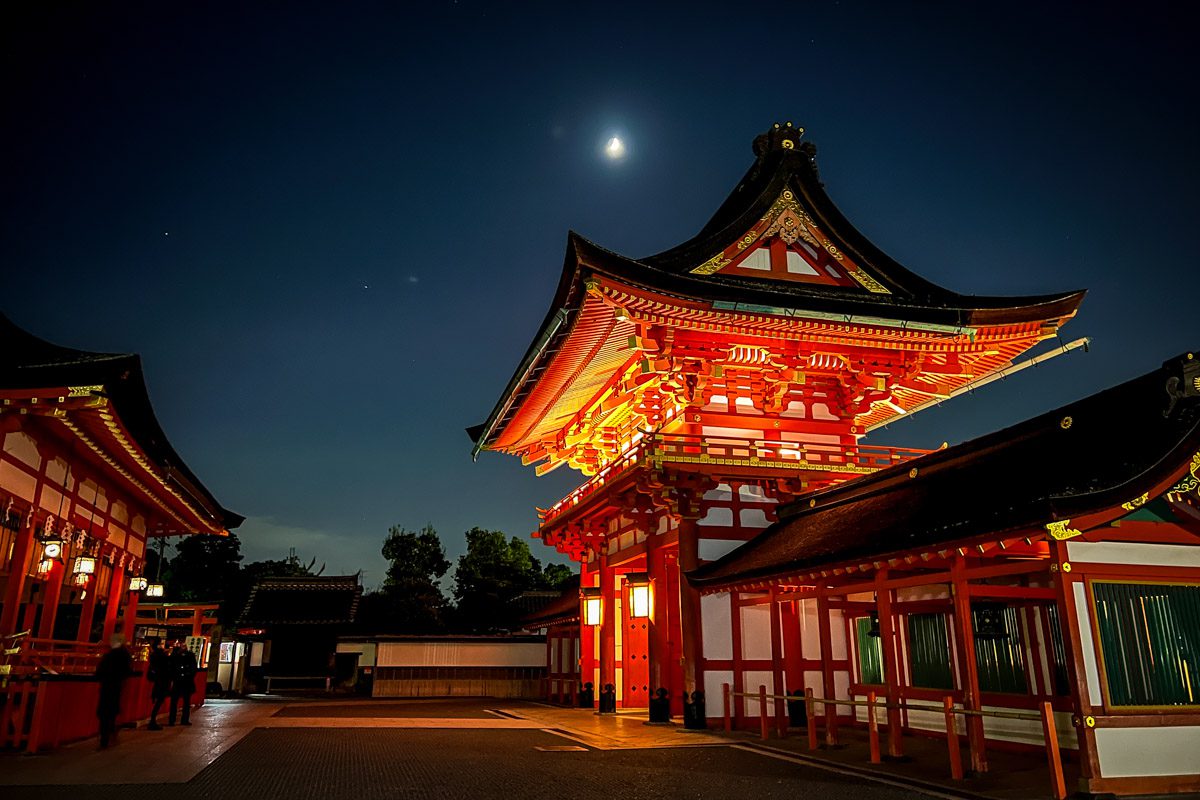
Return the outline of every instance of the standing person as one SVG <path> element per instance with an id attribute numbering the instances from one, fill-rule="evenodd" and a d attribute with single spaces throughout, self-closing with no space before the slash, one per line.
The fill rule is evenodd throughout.
<path id="1" fill-rule="evenodd" d="M 124 681 L 132 673 L 132 657 L 124 646 L 124 637 L 120 634 L 114 634 L 110 640 L 111 650 L 100 659 L 95 674 L 99 682 L 99 697 L 97 709 L 100 731 L 100 748 L 105 748 L 116 739 L 116 719 L 120 709 L 121 694 Z"/>
<path id="2" fill-rule="evenodd" d="M 171 684 L 169 714 L 169 725 L 174 726 L 176 719 L 177 703 L 182 700 L 182 712 L 181 725 L 190 726 L 190 704 L 195 685 L 195 676 L 198 669 L 194 653 L 182 646 L 177 646 L 172 653 L 170 660 Z"/>
<path id="3" fill-rule="evenodd" d="M 150 643 L 152 648 L 148 664 L 148 676 L 152 684 L 151 695 L 152 705 L 148 730 L 155 731 L 162 730 L 162 726 L 157 723 L 157 716 L 170 692 L 171 682 L 171 663 L 167 652 L 161 645 L 161 641 L 157 638 L 151 638 Z"/>

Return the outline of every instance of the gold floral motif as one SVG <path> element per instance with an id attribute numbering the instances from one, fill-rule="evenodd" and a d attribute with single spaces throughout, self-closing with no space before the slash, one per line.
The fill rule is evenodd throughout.
<path id="1" fill-rule="evenodd" d="M 1144 493 L 1140 496 L 1122 504 L 1122 508 L 1132 511 L 1144 505 L 1148 502 L 1148 493 Z"/>
<path id="2" fill-rule="evenodd" d="M 85 397 L 95 393 L 104 391 L 104 385 L 86 385 L 84 386 L 75 386 L 69 387 L 69 392 L 68 396 L 73 398 L 80 397 Z"/>
<path id="3" fill-rule="evenodd" d="M 1072 538 L 1081 535 L 1081 531 L 1069 527 L 1070 523 L 1070 519 L 1066 519 L 1048 523 L 1044 526 L 1053 538 L 1060 541 Z"/>
<path id="4" fill-rule="evenodd" d="M 889 290 L 875 279 L 859 268 L 846 270 L 850 276 L 864 288 L 873 293 L 882 294 L 891 294 Z"/>

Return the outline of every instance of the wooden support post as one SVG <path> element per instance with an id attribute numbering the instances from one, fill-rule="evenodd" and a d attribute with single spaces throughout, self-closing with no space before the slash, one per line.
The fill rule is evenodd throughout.
<path id="1" fill-rule="evenodd" d="M 579 654 L 578 667 L 580 674 L 580 691 L 587 682 L 593 683 L 593 706 L 598 689 L 595 685 L 596 680 L 595 637 L 595 627 L 585 624 L 581 602 L 579 625 Z M 580 587 L 591 587 L 589 562 L 582 559 L 580 567 Z M 587 557 L 586 552 L 582 558 Z"/>
<path id="2" fill-rule="evenodd" d="M 1051 702 L 1042 702 L 1040 707 L 1042 719 L 1043 731 L 1054 800 L 1064 800 L 1067 796 L 1053 708 Z"/>
<path id="3" fill-rule="evenodd" d="M 946 695 L 943 700 L 948 752 L 951 770 L 951 775 L 954 780 L 963 780 L 963 770 L 960 747 L 952 696 Z"/>
<path id="4" fill-rule="evenodd" d="M 111 574 L 108 595 L 106 603 L 101 639 L 101 643 L 107 643 L 115 631 L 121 596 L 126 589 L 127 579 L 125 569 L 114 563 Z"/>
<path id="5" fill-rule="evenodd" d="M 725 734 L 729 735 L 732 730 L 731 690 L 730 684 L 726 682 L 722 684 L 723 702 L 723 717 Z"/>
<path id="6" fill-rule="evenodd" d="M 123 635 L 126 642 L 132 642 L 136 624 L 137 611 L 140 594 L 136 591 L 129 591 L 127 595 L 127 600 L 125 606 L 122 628 Z"/>
<path id="7" fill-rule="evenodd" d="M 31 518 L 23 523 L 16 535 L 12 555 L 8 563 L 8 574 L 4 597 L 3 607 L 0 611 L 0 636 L 17 633 L 18 609 L 20 605 L 26 581 L 28 564 L 34 548 L 34 533 Z"/>
<path id="8" fill-rule="evenodd" d="M 596 687 L 598 696 L 606 685 L 611 684 L 616 687 L 615 645 L 617 618 L 615 579 L 615 570 L 610 566 L 608 554 L 601 554 L 600 585 L 602 601 L 602 617 L 600 631 L 600 686 Z"/>
<path id="9" fill-rule="evenodd" d="M 65 571 L 65 565 L 56 559 L 46 577 L 46 589 L 42 604 L 42 612 L 38 630 L 38 638 L 54 638 L 54 629 Z"/>
<path id="10" fill-rule="evenodd" d="M 199 608 L 193 609 L 192 626 L 192 636 L 197 637 L 201 636 L 203 628 L 202 629 L 203 611 Z"/>
<path id="11" fill-rule="evenodd" d="M 76 641 L 83 643 L 90 642 L 98 591 L 95 588 L 98 583 L 98 576 L 94 574 L 89 579 L 83 590 L 86 595 L 83 599 L 77 632 Z"/>
<path id="12" fill-rule="evenodd" d="M 761 739 L 765 741 L 769 738 L 769 719 L 767 701 L 767 694 L 765 685 L 759 685 L 760 727 Z"/>
<path id="13" fill-rule="evenodd" d="M 877 764 L 881 762 L 881 756 L 879 736 L 879 730 L 876 711 L 876 691 L 870 690 L 867 696 L 867 703 L 870 757 L 870 761 Z"/>
<path id="14" fill-rule="evenodd" d="M 1081 721 L 1097 712 L 1093 703 L 1102 704 L 1102 698 L 1092 698 L 1086 679 L 1085 659 L 1100 657 L 1096 652 L 1085 654 L 1080 623 L 1080 610 L 1086 620 L 1089 613 L 1086 604 L 1082 610 L 1077 607 L 1075 587 L 1079 579 L 1071 572 L 1066 541 L 1053 541 L 1051 545 L 1054 560 L 1052 565 L 1060 627 L 1065 651 L 1075 717 Z M 1094 729 L 1082 724 L 1075 725 L 1079 748 L 1080 789 L 1088 792 L 1090 783 L 1101 776 Z"/>
<path id="15" fill-rule="evenodd" d="M 892 605 L 894 590 L 884 587 L 883 582 L 887 576 L 887 570 L 881 570 L 876 573 L 877 591 L 877 610 L 879 621 L 886 687 L 888 731 L 888 754 L 893 758 L 903 757 L 902 719 L 899 694 L 901 681 L 897 646 L 898 639 Z"/>
<path id="16" fill-rule="evenodd" d="M 704 691 L 703 649 L 699 592 L 685 579 L 679 581 L 684 691 Z M 679 568 L 683 575 L 699 566 L 698 545 L 698 524 L 695 518 L 682 517 L 679 522 L 678 534 Z"/>
<path id="17" fill-rule="evenodd" d="M 669 591 L 666 573 L 666 560 L 661 541 L 662 537 L 654 530 L 647 530 L 647 570 L 651 581 L 652 609 L 648 633 L 649 691 L 651 698 L 659 688 L 667 688 L 669 698 L 678 693 L 678 688 L 672 685 L 670 663 L 670 646 L 669 642 L 670 616 L 668 610 Z"/>
<path id="18" fill-rule="evenodd" d="M 772 590 L 769 608 L 770 640 L 772 659 L 772 672 L 775 697 L 773 701 L 777 732 L 780 739 L 786 737 L 787 727 L 786 707 L 783 698 L 785 691 L 780 604 Z"/>
<path id="19" fill-rule="evenodd" d="M 817 597 L 817 610 L 822 667 L 823 687 L 824 696 L 827 701 L 835 697 L 836 687 L 833 670 L 832 641 L 830 611 L 827 597 L 822 594 Z M 824 713 L 826 729 L 825 738 L 827 746 L 837 746 L 838 740 L 837 706 L 828 702 L 824 702 Z"/>
<path id="20" fill-rule="evenodd" d="M 955 636 L 959 665 L 960 684 L 963 694 L 963 708 L 974 712 L 981 710 L 974 636 L 968 582 L 964 576 L 966 565 L 963 557 L 956 557 L 951 569 L 952 577 L 951 589 L 954 614 Z M 966 722 L 971 768 L 974 773 L 982 774 L 987 772 L 987 765 L 983 719 L 980 715 L 966 715 Z"/>
<path id="21" fill-rule="evenodd" d="M 816 710 L 813 691 L 809 688 L 805 688 L 805 700 L 807 724 L 808 748 L 811 751 L 816 751 L 819 747 L 817 735 Z"/>

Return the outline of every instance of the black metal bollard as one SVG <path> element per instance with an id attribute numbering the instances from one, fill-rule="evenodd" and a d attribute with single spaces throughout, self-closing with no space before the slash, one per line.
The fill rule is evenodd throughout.
<path id="1" fill-rule="evenodd" d="M 807 726 L 807 711 L 805 698 L 802 690 L 794 690 L 786 701 L 790 727 L 802 728 Z"/>
<path id="2" fill-rule="evenodd" d="M 671 719 L 669 694 L 667 689 L 660 688 L 655 691 L 654 695 L 649 701 L 649 723 L 670 723 Z"/>
<path id="3" fill-rule="evenodd" d="M 580 708 L 594 708 L 595 704 L 595 696 L 593 683 L 587 682 L 580 691 L 578 695 L 578 704 Z"/>
<path id="4" fill-rule="evenodd" d="M 698 730 L 707 730 L 707 722 L 704 693 L 698 690 L 691 693 L 690 703 L 686 691 L 684 695 L 684 728 Z"/>
<path id="5" fill-rule="evenodd" d="M 602 714 L 609 713 L 615 714 L 617 709 L 616 706 L 616 695 L 615 686 L 610 683 L 604 685 L 599 698 L 599 707 L 598 711 Z"/>

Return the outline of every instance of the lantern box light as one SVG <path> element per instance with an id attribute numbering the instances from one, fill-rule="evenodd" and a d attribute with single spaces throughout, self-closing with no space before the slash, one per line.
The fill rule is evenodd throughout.
<path id="1" fill-rule="evenodd" d="M 62 542 L 58 540 L 48 540 L 43 543 L 43 558 L 50 560 L 59 558 L 62 554 Z"/>
<path id="2" fill-rule="evenodd" d="M 648 618 L 651 614 L 652 601 L 650 580 L 647 573 L 630 573 L 625 577 L 629 592 L 629 617 L 634 618 Z"/>
<path id="3" fill-rule="evenodd" d="M 602 596 L 599 588 L 593 587 L 586 587 L 581 589 L 582 616 L 584 625 L 596 626 L 601 624 L 602 614 Z"/>
<path id="4" fill-rule="evenodd" d="M 148 585 L 148 580 L 144 577 L 131 577 L 128 587 L 129 591 L 142 591 L 146 589 Z"/>
<path id="5" fill-rule="evenodd" d="M 90 575 L 95 573 L 96 565 L 96 559 L 91 556 L 79 556 L 74 561 L 73 572 L 77 575 Z"/>
<path id="6" fill-rule="evenodd" d="M 53 566 L 54 562 L 52 559 L 42 559 L 38 565 L 38 573 L 44 575 L 50 572 Z"/>
<path id="7" fill-rule="evenodd" d="M 157 584 L 149 584 L 146 586 L 145 593 L 147 597 L 164 597 L 164 586 L 161 584 L 155 583 Z"/>

